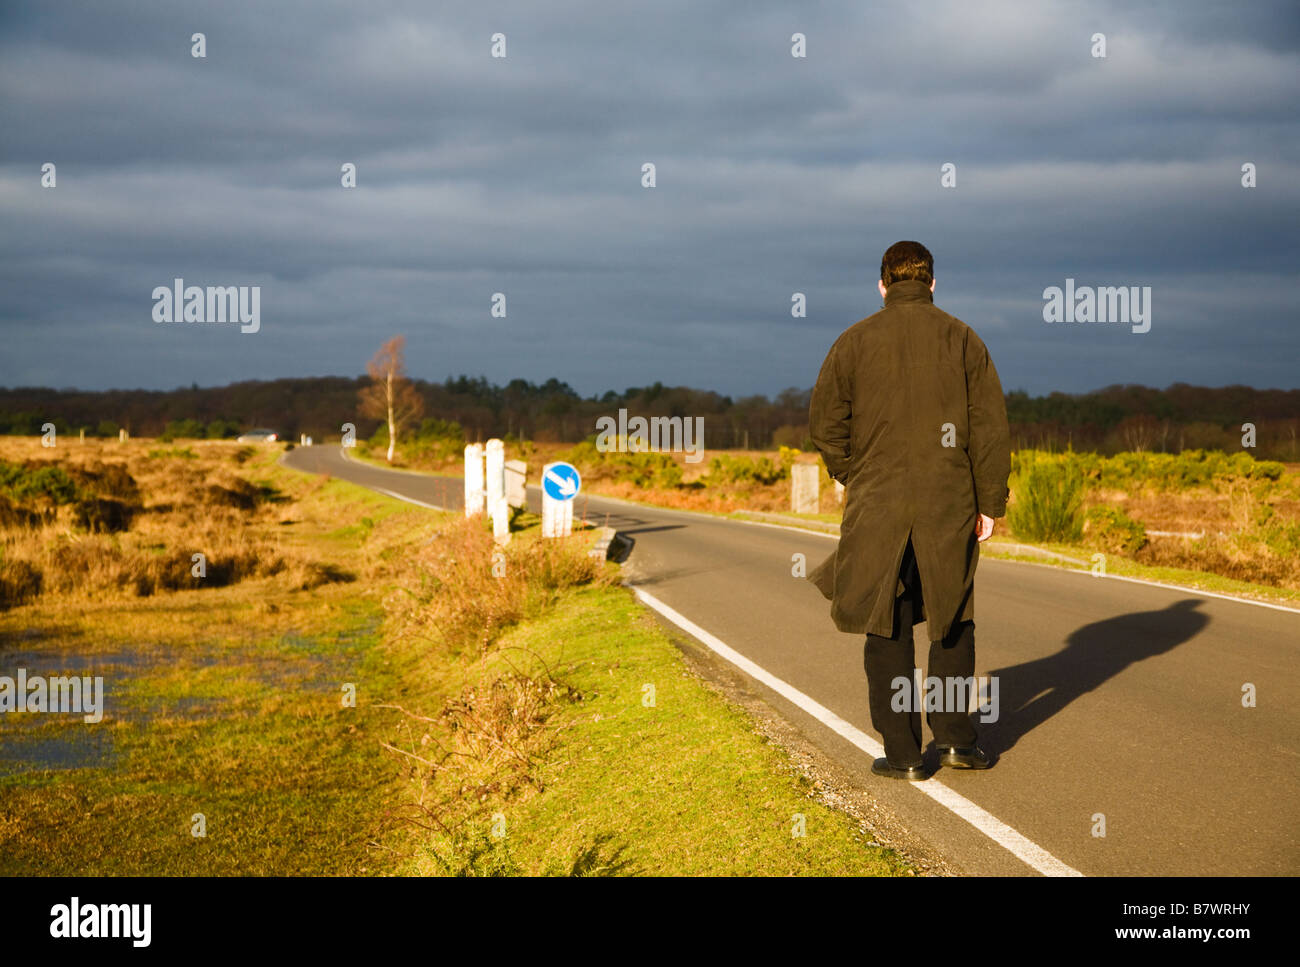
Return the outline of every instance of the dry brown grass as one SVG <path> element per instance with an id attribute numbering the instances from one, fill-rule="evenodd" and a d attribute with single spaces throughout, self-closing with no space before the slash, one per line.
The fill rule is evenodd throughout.
<path id="1" fill-rule="evenodd" d="M 1230 481 L 1220 489 L 1205 487 L 1178 492 L 1124 491 L 1093 491 L 1087 503 L 1117 507 L 1148 530 L 1148 543 L 1129 556 L 1140 564 L 1196 570 L 1247 582 L 1289 589 L 1300 589 L 1300 505 L 1294 467 L 1289 467 L 1287 477 L 1275 484 L 1241 480 Z M 1150 531 L 1165 531 L 1165 535 L 1150 535 Z M 1197 533 L 1200 537 L 1170 536 Z"/>
<path id="2" fill-rule="evenodd" d="M 48 450 L 29 438 L 1 438 L 0 459 L 37 471 L 42 467 L 60 467 L 74 480 L 84 495 L 73 503 L 57 504 L 46 496 L 0 499 L 0 607 L 11 607 L 46 597 L 146 596 L 170 591 L 219 587 L 249 580 L 279 576 L 293 587 L 309 588 L 351 577 L 335 566 L 312 559 L 281 538 L 281 521 L 292 520 L 293 499 L 260 485 L 241 472 L 252 450 L 223 442 L 195 443 L 185 449 L 194 457 L 178 456 L 176 450 L 161 450 L 150 441 L 65 443 Z M 195 554 L 203 554 L 203 572 L 197 573 Z"/>
<path id="3" fill-rule="evenodd" d="M 1197 541 L 1179 538 L 1154 538 L 1132 557 L 1141 564 L 1172 567 L 1207 572 L 1238 580 L 1275 587 L 1300 590 L 1300 564 L 1295 557 L 1278 554 L 1254 541 L 1246 542 L 1238 538 L 1212 535 Z"/>
<path id="4" fill-rule="evenodd" d="M 450 517 L 399 570 L 397 589 L 385 603 L 404 635 L 423 636 L 451 650 L 486 649 L 504 628 L 549 605 L 562 590 L 578 585 L 612 581 L 600 562 L 585 553 L 591 539 L 581 531 L 564 540 L 524 539 L 499 547 L 481 518 Z"/>
<path id="5" fill-rule="evenodd" d="M 1185 494 L 1163 499 L 1151 497 L 1123 498 L 1116 503 L 1130 507 L 1129 514 L 1151 529 L 1199 533 L 1205 536 L 1198 538 L 1155 536 L 1132 557 L 1139 563 L 1204 571 L 1243 581 L 1288 589 L 1300 589 L 1300 502 L 1284 493 L 1267 493 L 1264 488 L 1234 483 L 1223 493 Z"/>
<path id="6" fill-rule="evenodd" d="M 584 698 L 531 651 L 493 649 L 495 642 L 508 628 L 547 610 L 565 590 L 581 585 L 608 585 L 615 580 L 609 568 L 586 553 L 593 543 L 591 533 L 578 531 L 566 539 L 541 539 L 534 527 L 500 548 L 482 518 L 444 517 L 430 536 L 390 571 L 395 587 L 385 600 L 390 639 L 413 646 L 435 682 L 433 689 L 447 696 L 433 715 L 387 703 L 403 715 L 385 748 L 406 762 L 413 795 L 399 815 L 413 824 L 460 838 L 467 822 L 489 802 L 502 803 L 528 789 L 541 792 L 540 768 L 560 736 L 551 718 L 564 705 Z M 450 860 L 430 851 L 445 873 L 454 871 Z"/>
<path id="7" fill-rule="evenodd" d="M 380 705 L 400 711 L 404 717 L 386 748 L 407 762 L 414 795 L 409 804 L 414 814 L 428 820 L 444 832 L 454 832 L 483 802 L 509 800 L 525 786 L 539 792 L 545 789 L 539 769 L 560 738 L 560 731 L 551 720 L 564 704 L 583 701 L 581 693 L 542 670 L 532 675 L 513 669 L 466 685 L 457 696 L 446 701 L 435 716 L 424 716 L 396 705 Z"/>

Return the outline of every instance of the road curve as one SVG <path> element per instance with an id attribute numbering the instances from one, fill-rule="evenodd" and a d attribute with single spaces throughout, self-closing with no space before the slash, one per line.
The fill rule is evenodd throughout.
<path id="1" fill-rule="evenodd" d="M 999 721 L 980 725 L 982 742 L 1001 757 L 995 768 L 985 772 L 942 770 L 929 782 L 946 786 L 1078 872 L 1088 875 L 1294 875 L 1300 868 L 1296 826 L 1299 747 L 1296 724 L 1300 689 L 1294 667 L 1300 635 L 1300 613 L 1141 583 L 1106 579 L 1044 566 L 984 559 L 977 577 L 977 674 L 999 677 Z M 612 525 L 636 542 L 624 566 L 628 579 L 769 673 L 871 737 L 861 637 L 839 633 L 830 622 L 828 604 L 808 582 L 792 575 L 794 555 L 803 554 L 810 569 L 834 549 L 834 540 L 815 534 L 579 495 L 576 512 Z M 753 689 L 854 776 L 861 785 L 955 868 L 971 874 L 1033 874 L 1034 867 L 911 784 L 873 777 L 865 753 L 774 689 L 751 679 Z M 354 461 L 335 445 L 290 450 L 281 461 L 291 469 L 331 475 L 416 502 L 452 509 L 463 507 L 461 479 L 387 470 Z M 1243 707 L 1243 687 L 1256 690 L 1257 707 Z M 529 487 L 529 504 L 537 510 L 541 492 Z"/>

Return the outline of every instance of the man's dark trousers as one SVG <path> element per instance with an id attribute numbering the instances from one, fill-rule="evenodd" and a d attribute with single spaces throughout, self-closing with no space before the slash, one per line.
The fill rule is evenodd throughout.
<path id="1" fill-rule="evenodd" d="M 869 703 L 872 725 L 883 737 L 886 758 L 893 766 L 908 767 L 922 765 L 920 707 L 925 695 L 914 695 L 914 616 L 923 593 L 910 537 L 903 555 L 899 576 L 906 590 L 895 600 L 892 639 L 868 633 L 864 653 L 864 664 L 868 679 Z M 945 684 L 954 677 L 970 683 L 974 675 L 974 621 L 955 622 L 945 640 L 931 642 L 926 678 L 937 678 Z M 970 747 L 975 745 L 977 737 L 967 709 L 945 709 L 927 713 L 927 719 L 938 746 Z M 911 701 L 905 710 L 895 711 L 892 705 L 896 692 L 894 682 L 900 678 L 905 679 Z"/>

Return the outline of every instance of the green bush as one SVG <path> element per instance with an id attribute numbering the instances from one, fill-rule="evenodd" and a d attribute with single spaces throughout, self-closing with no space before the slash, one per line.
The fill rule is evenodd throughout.
<path id="1" fill-rule="evenodd" d="M 1077 453 L 1047 454 L 1041 451 L 1021 450 L 1012 454 L 1012 473 L 1017 476 L 1040 459 L 1049 459 L 1070 464 L 1082 475 L 1087 486 L 1133 493 L 1148 490 L 1160 492 L 1207 488 L 1220 488 L 1229 482 L 1243 480 L 1267 484 L 1281 479 L 1286 470 L 1281 462 L 1256 460 L 1250 453 L 1240 451 L 1229 454 L 1220 450 L 1184 450 L 1178 454 L 1139 452 L 1126 452 L 1107 457 L 1094 453 Z"/>
<path id="2" fill-rule="evenodd" d="M 1020 474 L 1013 480 L 1014 501 L 1008 509 L 1008 522 L 1015 535 L 1027 540 L 1070 543 L 1079 541 L 1082 535 L 1082 505 L 1085 480 L 1079 467 L 1073 460 L 1057 458 L 1039 458 L 1026 465 L 1022 461 Z"/>
<path id="3" fill-rule="evenodd" d="M 170 442 L 176 439 L 204 439 L 207 434 L 207 429 L 200 421 L 193 419 L 185 419 L 183 420 L 174 420 L 167 423 L 162 434 L 157 438 L 162 442 Z"/>
<path id="4" fill-rule="evenodd" d="M 423 419 L 416 433 L 416 438 L 458 441 L 462 449 L 465 444 L 465 437 L 464 428 L 457 422 L 430 417 Z"/>
<path id="5" fill-rule="evenodd" d="M 0 461 L 0 487 L 19 500 L 40 497 L 48 497 L 56 504 L 70 504 L 80 497 L 78 486 L 67 472 L 56 466 L 24 466 Z"/>
<path id="6" fill-rule="evenodd" d="M 789 475 L 787 467 L 767 457 L 753 458 L 725 454 L 712 458 L 709 470 L 705 476 L 706 484 L 713 485 L 748 483 L 767 485 L 775 483 Z"/>
<path id="7" fill-rule="evenodd" d="M 413 458 L 425 458 L 435 460 L 443 460 L 462 455 L 467 442 L 463 428 L 458 422 L 426 417 L 415 432 L 413 438 L 408 440 L 402 448 L 404 453 Z M 383 434 L 383 446 L 387 447 L 387 438 L 386 427 L 381 427 Z"/>
<path id="8" fill-rule="evenodd" d="M 1084 523 L 1084 541 L 1090 546 L 1108 553 L 1134 553 L 1146 544 L 1147 538 L 1144 525 L 1134 520 L 1118 508 L 1099 504 L 1087 512 Z"/>
<path id="9" fill-rule="evenodd" d="M 233 421 L 218 419 L 208 423 L 204 434 L 209 440 L 222 439 L 232 439 L 240 435 L 241 425 Z"/>
<path id="10" fill-rule="evenodd" d="M 683 475 L 682 468 L 667 454 L 655 452 L 606 453 L 608 467 L 612 470 L 612 478 L 617 482 L 630 482 L 641 488 L 673 489 L 681 483 Z"/>

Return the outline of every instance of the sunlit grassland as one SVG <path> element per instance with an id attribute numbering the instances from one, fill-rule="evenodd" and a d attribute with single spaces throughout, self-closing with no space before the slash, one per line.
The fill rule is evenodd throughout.
<path id="1" fill-rule="evenodd" d="M 618 584 L 618 567 L 588 558 L 589 533 L 565 542 L 541 542 L 535 517 L 524 515 L 499 575 L 490 534 L 481 523 L 417 508 L 342 481 L 298 473 L 277 465 L 278 446 L 241 453 L 230 444 L 196 444 L 191 457 L 135 442 L 99 445 L 93 460 L 124 463 L 141 482 L 142 509 L 126 532 L 85 534 L 63 516 L 6 544 L 50 568 L 52 546 L 75 541 L 118 562 L 81 586 L 49 591 L 0 612 L 0 673 L 101 675 L 106 689 L 104 721 L 90 725 L 74 715 L 11 712 L 0 716 L 0 874 L 321 874 L 898 873 L 911 868 L 813 795 L 786 753 L 767 743 L 748 719 L 689 671 L 678 648 Z M 148 592 L 113 582 L 154 544 L 180 555 L 204 534 L 279 555 L 286 565 L 272 574 L 251 570 L 229 584 Z M 226 536 L 187 487 L 231 473 L 261 489 L 255 505 L 226 520 L 241 533 Z M 51 458 L 22 440 L 0 455 L 12 461 Z M 185 461 L 185 473 L 157 461 Z"/>

